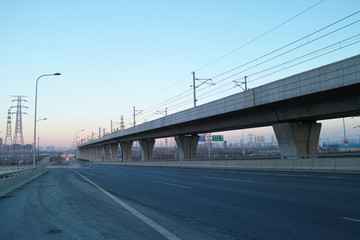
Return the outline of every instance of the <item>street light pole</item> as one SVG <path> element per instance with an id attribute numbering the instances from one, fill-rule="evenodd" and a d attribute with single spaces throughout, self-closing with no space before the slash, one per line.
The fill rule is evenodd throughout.
<path id="1" fill-rule="evenodd" d="M 76 143 L 76 148 L 78 146 L 77 133 L 84 131 L 84 129 L 76 131 L 76 141 L 75 139 Z"/>
<path id="2" fill-rule="evenodd" d="M 61 75 L 61 73 L 55 73 L 53 74 L 49 74 L 41 75 L 36 81 L 35 101 L 35 105 L 34 112 L 35 110 L 34 117 L 34 138 L 33 145 L 34 143 L 33 150 L 34 148 L 33 162 L 33 166 L 35 169 L 36 155 L 36 132 L 37 114 L 37 94 L 38 82 L 41 77 L 50 76 L 54 76 Z"/>
<path id="3" fill-rule="evenodd" d="M 43 118 L 41 119 L 37 119 L 36 122 L 41 121 L 47 120 L 47 118 Z M 39 143 L 39 139 L 40 139 L 38 136 L 38 147 L 37 145 L 38 149 L 38 153 L 40 152 L 39 149 L 39 145 L 40 147 Z"/>

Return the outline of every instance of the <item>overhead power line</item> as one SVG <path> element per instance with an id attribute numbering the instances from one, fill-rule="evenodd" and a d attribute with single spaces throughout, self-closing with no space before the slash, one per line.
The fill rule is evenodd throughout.
<path id="1" fill-rule="evenodd" d="M 281 63 L 248 75 L 247 77 L 252 77 L 258 74 L 264 73 L 271 70 L 282 67 L 282 68 L 266 74 L 257 78 L 253 79 L 247 82 L 253 82 L 285 70 L 307 62 L 323 56 L 353 45 L 360 43 L 360 33 L 353 36 L 337 42 L 303 55 Z M 233 81 L 228 81 L 221 85 L 217 84 L 217 88 L 213 88 L 199 95 L 202 99 L 206 99 L 214 96 L 234 89 L 233 86 L 228 88 L 225 90 L 220 90 L 223 88 L 233 83 Z M 238 78 L 237 81 L 244 78 Z M 295 62 L 294 64 L 288 65 L 292 63 Z M 301 61 L 297 63 L 296 61 Z"/>
<path id="2" fill-rule="evenodd" d="M 241 65 L 235 68 L 233 68 L 227 71 L 212 77 L 212 79 L 217 78 L 231 72 L 232 71 L 240 68 L 255 62 L 256 64 L 226 77 L 216 82 L 214 82 L 218 85 L 220 83 L 233 78 L 234 77 L 239 75 L 240 74 L 259 66 L 269 62 L 273 60 L 309 44 L 317 41 L 321 39 L 353 25 L 360 22 L 360 20 L 357 20 L 350 23 L 344 26 L 338 28 L 330 32 L 316 38 L 310 41 L 308 41 L 300 45 L 279 54 L 263 61 L 259 62 L 257 61 L 261 59 L 274 53 L 284 49 L 289 46 L 293 45 L 293 44 L 305 39 L 330 27 L 356 14 L 360 13 L 360 11 L 358 11 L 345 17 L 316 31 L 288 44 L 262 56 Z M 208 87 L 205 87 L 198 91 L 202 91 L 206 89 Z M 242 79 L 244 77 L 239 78 L 235 79 L 236 80 Z M 247 74 L 248 77 L 251 74 Z"/>
<path id="3" fill-rule="evenodd" d="M 194 71 L 199 71 L 217 62 L 230 55 L 248 45 L 263 37 L 273 31 L 284 25 L 294 19 L 308 11 L 321 3 L 325 1 L 323 0 L 321 0 L 308 8 L 299 13 L 283 22 L 267 31 L 266 32 L 251 40 L 224 55 L 216 59 L 209 63 L 208 63 L 197 69 Z"/>
<path id="4" fill-rule="evenodd" d="M 359 43 L 358 38 L 360 34 L 356 34 L 350 37 L 342 39 L 325 47 L 319 48 L 306 54 L 302 54 L 301 56 L 296 56 L 281 63 L 276 63 L 274 60 L 284 56 L 288 56 L 288 54 L 306 46 L 310 44 L 318 41 L 350 27 L 360 22 L 360 20 L 353 21 L 330 31 L 331 26 L 332 27 L 360 13 L 360 10 L 353 13 L 317 30 L 300 38 L 255 59 L 230 69 L 214 76 L 211 79 L 219 78 L 219 80 L 213 83 L 217 85 L 215 89 L 208 86 L 202 86 L 198 90 L 201 101 L 229 91 L 234 91 L 233 81 L 235 81 L 243 79 L 245 75 L 249 77 L 249 82 L 253 82 L 284 70 L 304 63 L 339 50 Z M 190 103 L 194 101 L 191 98 L 191 89 L 188 89 L 166 100 L 162 101 L 147 108 L 142 108 L 144 113 L 140 116 L 144 119 L 155 118 L 156 116 L 155 112 L 166 107 L 169 112 L 179 108 L 190 107 Z M 170 87 L 163 91 L 164 93 L 169 89 L 185 79 L 192 74 L 189 74 L 177 82 Z M 266 64 L 267 66 L 251 73 L 247 73 L 245 72 L 259 67 Z M 313 37 L 329 28 L 329 30 L 320 36 L 309 40 L 310 37 Z M 321 1 L 306 10 L 308 10 L 324 1 Z M 239 71 L 227 76 L 226 75 L 239 69 Z M 272 29 L 274 30 L 284 24 L 285 22 Z M 274 63 L 272 67 L 266 63 Z M 249 66 L 245 69 L 241 70 L 245 66 Z M 238 76 L 243 72 L 244 76 Z M 214 61 L 210 63 L 211 65 L 217 61 Z M 254 77 L 258 75 L 261 75 L 255 79 Z M 259 62 L 262 58 L 264 61 Z M 232 53 L 223 56 L 222 58 L 230 54 Z M 288 47 L 293 46 L 292 49 Z M 295 15 L 292 19 L 296 17 Z M 287 22 L 291 20 L 290 18 Z"/>
<path id="5" fill-rule="evenodd" d="M 203 66 L 195 70 L 195 71 L 199 71 L 228 56 L 246 46 L 252 43 L 266 35 L 282 26 L 296 18 L 303 14 L 325 1 L 326 0 L 321 0 L 304 10 L 292 17 L 288 19 L 274 27 L 263 33 L 257 37 L 240 46 L 226 54 Z M 156 97 L 164 93 L 184 80 L 191 76 L 191 72 L 185 76 L 177 81 L 167 88 L 160 92 L 155 95 Z M 156 109 L 158 105 L 154 105 L 148 108 Z M 154 96 L 150 98 L 147 100 L 151 100 L 154 99 Z M 147 108 L 141 107 L 145 110 Z M 163 101 L 166 102 L 167 100 Z M 147 102 L 149 101 L 144 101 Z"/>
<path id="6" fill-rule="evenodd" d="M 310 41 L 306 41 L 306 42 L 300 45 L 294 47 L 288 50 L 265 60 L 259 63 L 258 61 L 275 53 L 285 49 L 293 45 L 309 38 L 323 31 L 360 13 L 360 11 L 357 11 L 315 31 L 285 45 L 270 52 L 243 64 L 219 74 L 216 75 L 210 78 L 215 79 L 219 77 L 227 74 L 242 67 L 246 66 L 252 63 L 257 63 L 241 71 L 237 72 L 214 83 L 218 85 L 220 83 L 233 78 L 238 75 L 261 65 L 269 62 L 275 59 L 285 55 L 300 48 L 310 44 L 328 36 L 353 25 L 359 22 L 360 20 L 354 21 L 344 26 L 338 28 L 330 32 L 324 34 Z M 157 110 L 170 104 L 183 99 L 191 95 L 190 90 L 187 90 L 169 99 L 145 109 L 146 112 L 151 111 Z M 206 86 L 198 90 L 198 92 L 204 91 L 210 86 Z M 235 81 L 244 78 L 243 77 L 235 79 Z M 203 96 L 202 94 L 198 96 Z"/>
<path id="7" fill-rule="evenodd" d="M 307 39 L 312 36 L 320 32 L 351 17 L 355 15 L 360 13 L 360 11 L 358 11 L 345 17 L 320 29 L 313 32 L 292 42 L 274 50 L 261 56 L 257 58 L 240 65 L 224 72 L 216 75 L 210 78 L 214 79 L 229 73 L 240 68 L 248 65 L 255 62 L 259 61 L 259 60 L 271 55 L 271 54 L 275 53 L 303 40 Z M 358 20 L 351 23 L 337 29 L 329 33 L 323 35 L 311 41 L 307 41 L 307 42 L 301 45 L 289 50 L 286 52 L 278 55 L 260 63 L 258 63 L 254 66 L 259 66 L 259 65 L 267 62 L 285 54 L 304 46 L 309 44 L 329 35 L 348 27 L 354 24 L 359 22 L 360 20 Z M 249 68 L 245 70 L 247 70 L 252 69 L 250 68 Z M 236 75 L 238 74 L 233 74 Z"/>
<path id="8" fill-rule="evenodd" d="M 252 76 L 268 71 L 272 69 L 277 68 L 283 65 L 286 65 L 290 63 L 304 58 L 315 54 L 320 52 L 320 54 L 300 62 L 283 68 L 274 72 L 270 73 L 255 79 L 253 79 L 248 82 L 252 82 L 268 76 L 284 70 L 301 64 L 312 60 L 317 58 L 331 53 L 350 46 L 360 43 L 360 39 L 354 42 L 350 42 L 343 46 L 339 44 L 345 43 L 350 40 L 360 36 L 360 34 L 356 35 L 349 38 L 333 44 L 329 45 L 325 47 L 309 53 L 301 56 L 282 63 L 276 65 L 271 67 L 249 75 L 249 77 Z M 332 49 L 330 48 L 335 48 L 333 49 L 323 53 L 321 53 L 322 52 L 327 49 Z"/>

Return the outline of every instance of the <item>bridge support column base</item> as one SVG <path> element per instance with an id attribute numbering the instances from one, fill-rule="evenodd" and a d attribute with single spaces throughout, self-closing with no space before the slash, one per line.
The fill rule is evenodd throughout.
<path id="1" fill-rule="evenodd" d="M 155 140 L 153 139 L 143 139 L 139 141 L 139 142 L 141 149 L 142 157 L 142 161 L 148 161 L 153 159 L 153 150 L 155 142 Z"/>
<path id="2" fill-rule="evenodd" d="M 187 159 L 191 159 L 196 158 L 197 144 L 198 146 L 199 136 L 197 135 L 189 135 L 191 136 L 183 135 L 179 135 L 174 137 L 177 144 L 179 151 L 179 159 L 182 160 Z"/>
<path id="3" fill-rule="evenodd" d="M 110 161 L 112 162 L 116 162 L 117 160 L 117 155 L 118 143 L 113 143 L 109 145 L 110 147 Z"/>
<path id="4" fill-rule="evenodd" d="M 316 155 L 317 153 L 318 144 L 321 127 L 321 123 L 317 123 L 315 122 L 289 122 L 277 124 L 273 126 L 274 131 L 279 145 L 280 153 L 283 158 L 299 158 L 309 157 L 306 155 Z"/>
<path id="5" fill-rule="evenodd" d="M 120 142 L 120 144 L 122 155 L 122 161 L 131 161 L 131 150 L 133 142 L 131 141 L 127 142 Z"/>

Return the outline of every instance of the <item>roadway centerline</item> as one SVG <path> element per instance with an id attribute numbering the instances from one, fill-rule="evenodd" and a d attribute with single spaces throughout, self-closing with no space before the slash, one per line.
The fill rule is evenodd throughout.
<path id="1" fill-rule="evenodd" d="M 355 222 L 359 222 L 360 224 L 360 219 L 356 219 L 347 217 L 342 217 L 343 220 L 346 220 Z"/>
<path id="2" fill-rule="evenodd" d="M 145 223 L 155 230 L 167 239 L 170 240 L 181 240 L 181 239 L 166 229 L 155 222 L 138 211 L 119 199 L 96 184 L 78 172 L 74 170 L 77 174 L 83 178 L 102 192 L 131 213 Z"/>
<path id="3" fill-rule="evenodd" d="M 170 183 L 159 181 L 154 180 L 155 183 L 163 184 L 172 186 L 179 187 L 187 189 L 192 189 L 192 187 L 180 185 L 176 184 Z"/>
<path id="4" fill-rule="evenodd" d="M 222 180 L 231 181 L 246 182 L 252 183 L 255 182 L 251 180 L 235 179 L 229 178 L 215 177 L 207 176 L 203 176 L 203 178 L 210 179 L 215 179 Z"/>

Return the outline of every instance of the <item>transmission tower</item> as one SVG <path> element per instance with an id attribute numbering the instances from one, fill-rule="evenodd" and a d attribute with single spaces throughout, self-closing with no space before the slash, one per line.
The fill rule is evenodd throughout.
<path id="1" fill-rule="evenodd" d="M 8 113 L 7 124 L 6 134 L 5 141 L 3 145 L 3 149 L 1 149 L 5 152 L 10 153 L 12 149 L 12 139 L 11 116 L 11 111 L 12 110 L 8 109 Z"/>
<path id="2" fill-rule="evenodd" d="M 15 131 L 13 141 L 14 150 L 17 151 L 22 150 L 24 144 L 22 126 L 22 114 L 28 114 L 24 112 L 23 113 L 22 108 L 29 108 L 26 106 L 22 106 L 22 102 L 27 102 L 27 100 L 21 99 L 28 96 L 11 96 L 17 98 L 12 101 L 13 102 L 17 102 L 17 106 L 13 106 L 10 108 L 16 108 L 16 114 Z"/>

